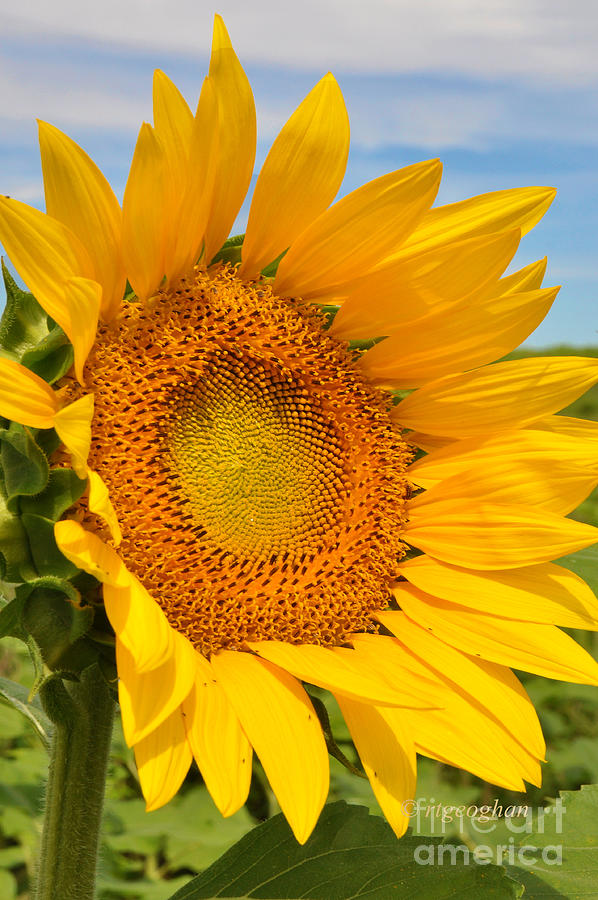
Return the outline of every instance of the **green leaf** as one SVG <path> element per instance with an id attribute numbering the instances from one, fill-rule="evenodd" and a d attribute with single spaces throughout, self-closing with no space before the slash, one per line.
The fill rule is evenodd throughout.
<path id="1" fill-rule="evenodd" d="M 46 517 L 31 513 L 25 513 L 20 517 L 28 537 L 31 555 L 39 576 L 54 576 L 67 579 L 78 573 L 77 567 L 63 556 L 56 543 L 54 535 L 54 522 Z"/>
<path id="2" fill-rule="evenodd" d="M 29 513 L 36 514 L 55 522 L 59 520 L 65 511 L 71 507 L 82 495 L 85 491 L 87 482 L 79 478 L 74 471 L 68 468 L 50 469 L 48 484 L 42 494 L 34 498 L 22 498 L 20 502 L 20 509 L 22 513 Z"/>
<path id="3" fill-rule="evenodd" d="M 365 895 L 370 900 L 445 900 L 457 898 L 513 898 L 521 895 L 521 889 L 501 868 L 491 865 L 461 864 L 464 848 L 443 847 L 444 865 L 430 865 L 427 861 L 443 843 L 438 839 L 407 836 L 398 841 L 387 823 L 377 817 L 369 816 L 366 809 L 341 802 L 326 805 L 311 838 L 302 846 L 296 842 L 284 818 L 280 815 L 257 827 L 208 869 L 172 896 L 172 900 L 198 900 L 202 898 L 310 898 L 314 900 L 342 900 Z M 454 855 L 457 864 L 448 864 Z"/>
<path id="4" fill-rule="evenodd" d="M 23 353 L 37 345 L 48 334 L 47 315 L 31 293 L 21 290 L 15 282 L 2 259 L 2 271 L 6 292 L 6 305 L 0 323 L 0 345 L 12 358 L 20 359 Z"/>
<path id="5" fill-rule="evenodd" d="M 73 348 L 60 326 L 54 326 L 50 332 L 33 348 L 25 352 L 21 359 L 22 364 L 34 372 L 46 381 L 51 384 L 63 376 L 72 367 L 74 358 Z"/>
<path id="6" fill-rule="evenodd" d="M 508 868 L 509 874 L 525 886 L 525 900 L 548 900 L 553 897 L 565 897 L 571 900 L 579 900 L 595 896 L 598 882 L 598 785 L 582 786 L 580 791 L 560 791 L 560 799 L 547 808 L 536 811 L 533 820 L 515 820 L 514 825 L 520 832 L 515 834 L 515 865 Z"/>
<path id="7" fill-rule="evenodd" d="M 52 724 L 42 708 L 39 699 L 36 697 L 29 701 L 28 696 L 29 692 L 27 688 L 22 685 L 0 676 L 0 696 L 15 709 L 19 711 L 31 724 L 47 749 L 49 749 L 52 731 Z"/>
<path id="8" fill-rule="evenodd" d="M 0 638 L 10 636 L 26 641 L 26 633 L 22 621 L 23 609 L 25 601 L 23 597 L 15 597 L 0 609 Z"/>
<path id="9" fill-rule="evenodd" d="M 18 511 L 18 497 L 23 496 L 30 496 L 40 494 L 45 488 L 48 483 L 49 475 L 49 467 L 46 457 L 35 441 L 29 429 L 12 422 L 9 429 L 0 431 L 0 464 L 3 470 L 6 495 L 6 504 L 9 510 L 14 513 Z"/>
<path id="10" fill-rule="evenodd" d="M 28 538 L 19 517 L 11 513 L 8 508 L 2 482 L 0 479 L 0 543 L 2 563 L 2 580 L 17 584 L 22 581 L 27 581 L 37 576 L 30 553 Z"/>

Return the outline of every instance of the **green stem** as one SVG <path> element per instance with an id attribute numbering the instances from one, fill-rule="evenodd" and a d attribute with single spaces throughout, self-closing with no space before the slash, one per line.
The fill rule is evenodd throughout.
<path id="1" fill-rule="evenodd" d="M 64 682 L 58 677 L 47 679 L 40 692 L 44 708 L 55 725 L 51 754 L 35 900 L 94 900 L 100 828 L 104 797 L 106 773 L 115 705 L 108 687 L 97 665 L 93 665 L 82 672 L 79 682 Z"/>

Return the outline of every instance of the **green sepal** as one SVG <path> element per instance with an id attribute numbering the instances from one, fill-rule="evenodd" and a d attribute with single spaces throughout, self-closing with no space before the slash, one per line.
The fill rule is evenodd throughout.
<path id="1" fill-rule="evenodd" d="M 16 598 L 23 602 L 21 617 L 22 626 L 33 639 L 40 650 L 44 663 L 51 669 L 63 668 L 75 672 L 80 671 L 95 660 L 97 653 L 78 646 L 92 627 L 94 619 L 94 607 L 81 604 L 81 595 L 71 583 L 63 579 L 51 577 L 45 577 L 26 585 L 19 586 L 16 590 Z"/>
<path id="2" fill-rule="evenodd" d="M 7 637 L 14 637 L 26 642 L 27 636 L 22 620 L 24 601 L 23 597 L 16 596 L 0 609 L 0 638 Z"/>
<path id="3" fill-rule="evenodd" d="M 67 559 L 59 550 L 54 537 L 54 521 L 39 515 L 31 513 L 24 513 L 20 518 L 27 534 L 31 555 L 39 576 L 54 576 L 67 579 L 78 573 L 77 567 Z"/>
<path id="4" fill-rule="evenodd" d="M 19 360 L 25 352 L 34 347 L 48 334 L 47 315 L 40 305 L 31 293 L 21 290 L 15 282 L 2 259 L 2 271 L 6 292 L 6 305 L 0 321 L 0 346 L 13 358 Z"/>
<path id="5" fill-rule="evenodd" d="M 221 248 L 211 261 L 210 265 L 220 262 L 227 263 L 231 265 L 236 265 L 240 264 L 241 260 L 242 245 L 244 240 L 245 234 L 241 234 L 232 236 L 226 240 Z"/>
<path id="6" fill-rule="evenodd" d="M 362 778 L 367 778 L 364 772 L 353 765 L 338 746 L 334 738 L 327 709 L 322 700 L 308 691 L 309 696 L 319 720 L 325 740 L 327 749 L 329 754 L 338 761 L 352 774 Z"/>
<path id="7" fill-rule="evenodd" d="M 30 430 L 19 424 L 11 423 L 9 429 L 0 431 L 0 463 L 3 473 L 7 509 L 14 514 L 18 511 L 18 501 L 20 496 L 30 496 L 39 494 L 47 487 L 49 476 L 49 466 L 45 455 L 36 442 Z"/>
<path id="8" fill-rule="evenodd" d="M 286 248 L 277 258 L 270 263 L 263 269 L 261 273 L 264 277 L 269 278 L 273 278 L 277 273 L 279 265 L 281 261 L 284 257 L 288 251 Z"/>
<path id="9" fill-rule="evenodd" d="M 74 358 L 73 348 L 60 326 L 55 326 L 35 347 L 25 352 L 21 359 L 21 363 L 50 384 L 54 383 L 69 371 L 73 364 Z"/>
<path id="10" fill-rule="evenodd" d="M 28 537 L 19 517 L 11 513 L 6 504 L 6 497 L 3 483 L 0 477 L 0 568 L 2 580 L 12 583 L 32 580 L 38 576 L 30 553 Z"/>
<path id="11" fill-rule="evenodd" d="M 20 509 L 23 514 L 29 513 L 38 515 L 56 522 L 84 493 L 87 484 L 86 480 L 79 478 L 71 468 L 58 468 L 50 470 L 48 483 L 43 493 L 34 498 L 28 497 L 22 497 L 20 503 Z"/>
<path id="12" fill-rule="evenodd" d="M 37 431 L 35 439 L 37 444 L 49 460 L 52 455 L 62 444 L 62 443 L 55 430 L 53 429 L 45 429 Z"/>

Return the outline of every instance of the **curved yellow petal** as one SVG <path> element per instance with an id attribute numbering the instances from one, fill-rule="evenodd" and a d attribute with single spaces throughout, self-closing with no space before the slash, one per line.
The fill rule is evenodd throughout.
<path id="1" fill-rule="evenodd" d="M 497 282 L 490 282 L 485 289 L 484 294 L 491 294 L 496 296 L 518 292 L 525 292 L 539 289 L 542 285 L 547 266 L 547 257 L 544 257 L 501 279 Z"/>
<path id="2" fill-rule="evenodd" d="M 58 547 L 65 557 L 70 560 L 73 564 L 97 578 L 100 582 L 120 588 L 127 588 L 131 580 L 131 575 L 114 549 L 93 533 L 85 530 L 79 523 L 73 520 L 62 520 L 54 524 L 54 534 Z"/>
<path id="3" fill-rule="evenodd" d="M 483 467 L 490 468 L 507 457 L 511 466 L 532 467 L 536 461 L 566 468 L 597 468 L 596 447 L 598 440 L 598 423 L 584 423 L 592 427 L 580 429 L 580 433 L 570 435 L 564 429 L 558 437 L 548 431 L 537 430 L 540 424 L 535 421 L 529 429 L 508 431 L 489 438 L 479 437 L 452 442 L 431 452 L 426 456 L 409 465 L 409 478 L 419 486 L 428 489 L 457 475 Z"/>
<path id="4" fill-rule="evenodd" d="M 130 747 L 142 740 L 157 728 L 180 706 L 192 689 L 195 681 L 197 652 L 185 636 L 172 629 L 173 643 L 172 651 L 162 664 L 142 672 L 138 670 L 135 659 L 119 638 L 116 642 L 116 654 L 119 679 L 119 696 L 125 740 Z"/>
<path id="5" fill-rule="evenodd" d="M 71 322 L 71 314 L 64 288 L 65 283 L 70 277 L 94 278 L 94 269 L 86 249 L 74 234 L 60 222 L 38 210 L 10 198 L 0 196 L 0 240 L 20 276 L 45 311 L 68 333 Z"/>
<path id="6" fill-rule="evenodd" d="M 359 366 L 371 380 L 386 385 L 412 389 L 440 377 L 484 365 L 502 357 L 521 344 L 536 328 L 546 316 L 560 288 L 548 288 L 529 292 L 507 294 L 501 297 L 493 297 L 485 302 L 477 297 L 446 307 L 403 325 L 400 331 L 377 344 L 360 358 Z"/>
<path id="7" fill-rule="evenodd" d="M 404 432 L 404 439 L 409 443 L 424 450 L 428 453 L 450 446 L 456 442 L 456 439 L 434 434 L 432 435 L 417 431 Z"/>
<path id="8" fill-rule="evenodd" d="M 215 804 L 223 816 L 231 816 L 246 802 L 250 786 L 252 770 L 252 748 L 231 705 L 210 664 L 205 658 L 198 654 L 197 669 L 194 687 L 182 705 L 188 741 L 207 788 Z"/>
<path id="9" fill-rule="evenodd" d="M 242 277 L 253 277 L 289 247 L 301 232 L 327 208 L 336 195 L 344 176 L 349 148 L 349 122 L 342 94 L 333 76 L 329 72 L 310 92 L 282 129 L 275 141 L 263 165 L 254 190 L 242 252 L 242 262 L 239 273 Z"/>
<path id="10" fill-rule="evenodd" d="M 535 420 L 562 409 L 598 381 L 598 359 L 579 357 L 542 357 L 503 362 L 464 374 L 450 375 L 429 383 L 411 394 L 397 406 L 393 416 L 402 426 L 427 433 L 459 438 L 488 436 L 499 431 L 531 424 Z"/>
<path id="11" fill-rule="evenodd" d="M 469 568 L 485 570 L 516 568 L 549 561 L 598 542 L 598 528 L 544 511 L 538 511 L 522 506 L 494 505 L 466 500 L 440 500 L 410 509 L 408 523 L 404 531 L 405 541 L 441 561 Z"/>
<path id="12" fill-rule="evenodd" d="M 403 258 L 430 248 L 467 237 L 520 227 L 524 236 L 542 217 L 554 199 L 556 189 L 548 187 L 528 187 L 497 191 L 475 196 L 468 199 L 436 208 L 429 211 L 397 252 L 393 254 L 393 258 Z"/>
<path id="13" fill-rule="evenodd" d="M 177 254 L 178 232 L 182 217 L 182 206 L 187 192 L 190 175 L 190 151 L 194 117 L 187 103 L 174 83 L 160 70 L 154 71 L 153 87 L 154 131 L 164 151 L 167 202 L 164 207 L 164 268 L 167 278 L 171 277 L 178 264 Z"/>
<path id="14" fill-rule="evenodd" d="M 256 119 L 254 99 L 249 82 L 234 51 L 222 18 L 216 14 L 214 24 L 212 51 L 209 73 L 216 95 L 218 107 L 218 152 L 219 160 L 206 236 L 205 257 L 208 264 L 227 238 L 244 199 L 252 176 L 256 147 Z"/>
<path id="15" fill-rule="evenodd" d="M 110 498 L 108 489 L 105 483 L 99 474 L 88 467 L 87 472 L 89 489 L 88 494 L 88 506 L 89 510 L 100 518 L 107 524 L 114 542 L 115 546 L 119 545 L 122 539 L 122 533 L 119 525 L 117 516 Z"/>
<path id="16" fill-rule="evenodd" d="M 483 612 L 503 617 L 564 627 L 598 630 L 598 600 L 588 585 L 576 574 L 557 565 L 547 563 L 514 569 L 479 572 L 440 562 L 424 554 L 401 563 L 399 572 L 408 582 L 427 594 Z"/>
<path id="17" fill-rule="evenodd" d="M 29 427 L 48 429 L 53 427 L 56 413 L 58 409 L 58 402 L 55 392 L 47 382 L 16 361 L 0 357 L 0 416 Z"/>
<path id="18" fill-rule="evenodd" d="M 244 652 L 224 651 L 212 657 L 212 667 L 260 760 L 279 804 L 299 843 L 305 843 L 314 828 L 328 793 L 329 773 L 327 750 L 319 722 L 309 698 L 297 679 L 270 663 Z"/>
<path id="19" fill-rule="evenodd" d="M 165 226 L 168 219 L 169 201 L 167 163 L 163 146 L 151 125 L 144 123 L 140 129 L 124 194 L 123 207 L 123 257 L 128 279 L 138 298 L 143 301 L 155 293 L 161 283 L 165 270 Z"/>
<path id="20" fill-rule="evenodd" d="M 188 272 L 199 259 L 211 205 L 218 158 L 218 108 L 215 90 L 211 78 L 205 78 L 193 123 L 190 142 L 187 186 L 182 201 L 179 218 L 175 232 L 176 241 L 171 262 L 167 273 L 170 280 Z"/>
<path id="21" fill-rule="evenodd" d="M 153 811 L 166 804 L 177 792 L 184 780 L 192 761 L 192 754 L 186 735 L 181 709 L 177 708 L 156 730 L 134 745 L 134 750 L 141 788 L 146 802 L 146 811 Z"/>
<path id="22" fill-rule="evenodd" d="M 117 313 L 122 300 L 126 279 L 120 248 L 122 235 L 122 215 L 119 203 L 107 180 L 96 165 L 76 142 L 52 125 L 39 121 L 39 136 L 47 213 L 64 224 L 84 245 L 91 260 L 94 280 L 102 286 L 102 317 L 108 321 Z"/>
<path id="23" fill-rule="evenodd" d="M 431 667 L 446 681 L 454 682 L 462 693 L 467 694 L 508 730 L 515 739 L 538 758 L 544 758 L 546 748 L 537 714 L 529 697 L 519 681 L 510 669 L 481 659 L 476 659 L 448 645 L 401 613 L 399 616 L 388 616 L 387 620 L 393 631 L 404 645 L 421 660 L 426 667 Z"/>
<path id="24" fill-rule="evenodd" d="M 323 298 L 339 286 L 365 274 L 379 263 L 413 228 L 435 197 L 441 178 L 441 163 L 437 160 L 431 160 L 404 168 L 373 180 L 344 197 L 323 213 L 296 239 L 279 265 L 274 284 L 275 293 L 312 298 Z"/>
<path id="25" fill-rule="evenodd" d="M 477 463 L 438 483 L 433 487 L 413 499 L 411 509 L 420 509 L 427 504 L 448 500 L 458 500 L 477 501 L 481 503 L 499 503 L 529 505 L 538 511 L 543 509 L 555 514 L 564 516 L 576 508 L 598 484 L 598 460 L 594 457 L 587 468 L 580 462 L 576 464 L 565 458 L 556 458 L 553 465 L 549 456 L 523 459 L 522 465 L 518 465 L 522 455 L 507 452 L 502 460 L 498 455 L 488 467 Z"/>
<path id="26" fill-rule="evenodd" d="M 416 756 L 413 740 L 402 717 L 402 710 L 376 708 L 368 704 L 359 703 L 342 696 L 337 696 L 338 702 L 375 795 L 389 823 L 399 839 L 405 832 L 409 824 L 408 807 L 407 801 L 415 799 L 416 775 Z"/>
<path id="27" fill-rule="evenodd" d="M 410 619 L 441 640 L 472 656 L 486 659 L 492 662 L 552 678 L 579 683 L 598 684 L 598 663 L 570 637 L 555 626 L 517 621 L 467 609 L 424 593 L 409 584 L 402 583 L 393 589 L 393 593 L 401 608 Z M 393 633 L 401 626 L 392 624 L 395 613 L 379 613 L 378 617 Z"/>
<path id="28" fill-rule="evenodd" d="M 357 652 L 344 648 L 327 648 L 311 644 L 293 645 L 280 641 L 249 642 L 250 647 L 260 656 L 305 682 L 311 683 L 361 702 L 368 701 L 377 705 L 401 706 L 406 705 L 422 706 L 428 704 L 428 697 L 419 691 L 417 685 L 398 683 L 395 687 L 384 674 L 363 664 Z"/>
<path id="29" fill-rule="evenodd" d="M 95 340 L 102 299 L 102 289 L 96 281 L 79 277 L 74 277 L 67 280 L 64 287 L 66 303 L 69 318 L 68 327 L 62 326 L 73 346 L 75 374 L 79 382 L 83 385 L 83 371 L 86 360 Z"/>
<path id="30" fill-rule="evenodd" d="M 87 460 L 91 444 L 91 426 L 94 408 L 94 398 L 92 394 L 87 394 L 57 411 L 54 417 L 54 427 L 60 439 L 70 453 L 73 467 L 78 476 L 83 479 L 87 477 Z"/>
<path id="31" fill-rule="evenodd" d="M 569 436 L 584 441 L 589 441 L 598 442 L 598 422 L 594 421 L 566 416 L 556 415 L 552 415 L 541 419 L 535 420 L 531 427 L 535 430 L 540 430 L 550 432 L 558 435 Z"/>
<path id="32" fill-rule="evenodd" d="M 406 259 L 385 266 L 362 278 L 336 314 L 330 330 L 337 337 L 348 339 L 362 339 L 391 334 L 408 322 L 449 305 L 484 287 L 488 283 L 497 284 L 497 279 L 509 263 L 517 248 L 520 238 L 519 228 L 495 234 L 478 236 L 440 246 Z"/>

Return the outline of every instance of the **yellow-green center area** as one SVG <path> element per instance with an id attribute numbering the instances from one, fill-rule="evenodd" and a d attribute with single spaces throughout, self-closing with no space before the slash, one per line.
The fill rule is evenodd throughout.
<path id="1" fill-rule="evenodd" d="M 199 537 L 226 551 L 257 559 L 284 555 L 303 556 L 322 548 L 323 538 L 338 521 L 343 509 L 343 477 L 342 440 L 311 391 L 269 361 L 224 351 L 210 355 L 201 376 L 180 385 L 172 399 L 167 441 L 173 470 L 190 508 Z"/>

